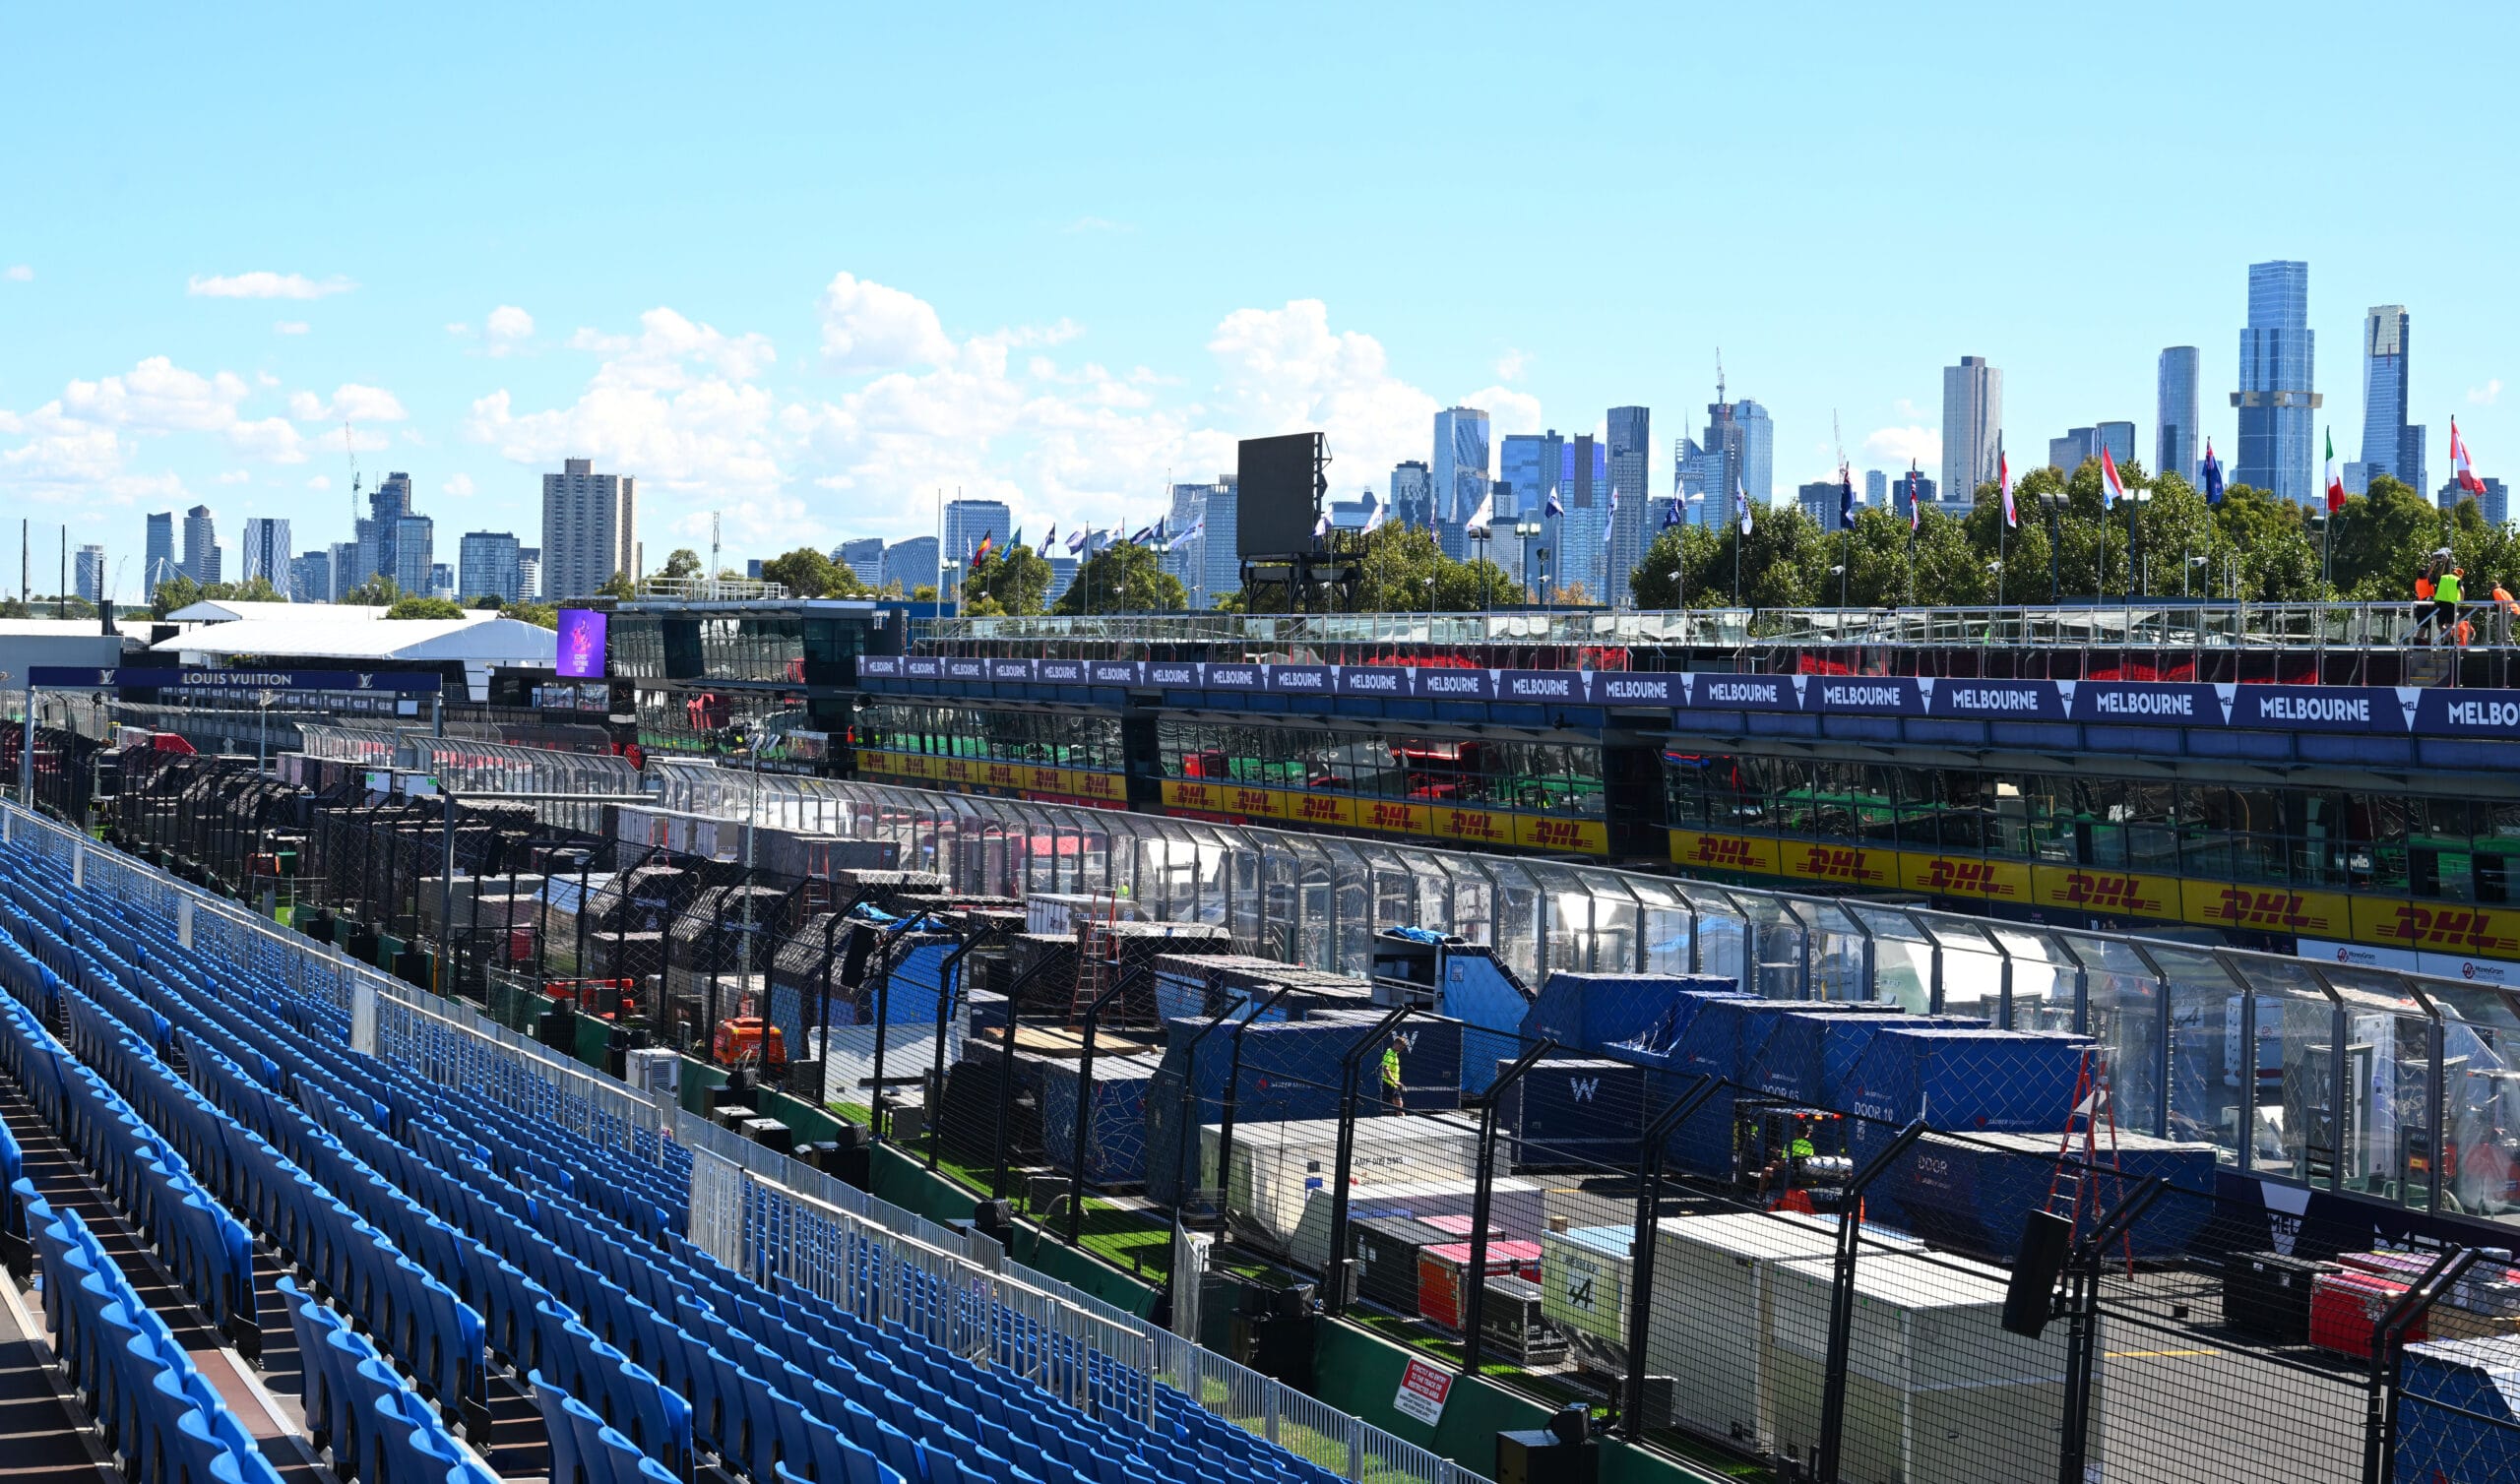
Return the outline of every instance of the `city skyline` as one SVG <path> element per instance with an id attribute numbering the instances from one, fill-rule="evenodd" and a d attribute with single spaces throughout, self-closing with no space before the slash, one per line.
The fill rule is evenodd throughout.
<path id="1" fill-rule="evenodd" d="M 143 550 L 143 514 L 208 503 L 226 521 L 288 519 L 306 550 L 347 533 L 350 438 L 364 472 L 409 468 L 447 529 L 532 529 L 540 474 L 577 456 L 640 479 L 648 555 L 705 544 L 712 510 L 739 552 L 932 532 L 936 491 L 1006 500 L 1026 523 L 1143 523 L 1175 485 L 1229 472 L 1234 439 L 1319 426 L 1331 433 L 1334 490 L 1383 486 L 1397 462 L 1429 459 L 1428 420 L 1455 403 L 1490 413 L 1489 443 L 1550 427 L 1606 438 L 1612 405 L 1662 411 L 1646 486 L 1668 495 L 1673 435 L 1695 436 L 1722 346 L 1732 395 L 1774 418 L 1773 501 L 1834 468 L 1833 413 L 1857 467 L 1941 467 L 1939 371 L 1967 352 L 2001 367 L 2012 456 L 2097 417 L 2135 417 L 2150 457 L 2161 348 L 2199 346 L 2200 431 L 2235 465 L 2240 275 L 2257 261 L 2309 262 L 2308 329 L 2330 343 L 2319 422 L 2357 453 L 2364 378 L 2339 358 L 2372 304 L 2402 304 L 2426 328 L 2405 410 L 2440 470 L 2451 413 L 2489 473 L 2520 444 L 2501 387 L 2520 315 L 2489 267 L 2516 209 L 2460 176 L 2464 124 L 2447 99 L 2416 96 L 2381 125 L 2312 117 L 2294 148 L 2344 174 L 2386 157 L 2400 198 L 2439 204 L 2440 229 L 2388 235 L 2340 224 L 2315 191 L 2249 179 L 2163 232 L 2023 236 L 2000 212 L 1983 234 L 1876 241 L 1853 273 L 1808 223 L 1948 203 L 1915 181 L 1956 123 L 1856 105 L 1888 70 L 1921 88 L 1977 86 L 2055 39 L 2053 19 L 1994 18 L 1934 48 L 1885 15 L 1841 17 L 1815 51 L 1708 74 L 1675 111 L 1646 102 L 1657 45 L 1756 56 L 1757 18 L 1627 16 L 1597 105 L 1577 117 L 1520 120 L 1481 148 L 1463 197 L 1499 216 L 1532 160 L 1589 155 L 1615 180 L 1687 180 L 1712 157 L 1761 188 L 1714 234 L 1682 192 L 1576 244 L 1459 232 L 1436 254 L 1414 232 L 1360 235 L 1320 225 L 1409 216 L 1457 140 L 1374 89 L 1344 89 L 1342 110 L 1228 110 L 1149 131 L 1106 97 L 1108 78 L 1198 62 L 1219 89 L 1255 81 L 1257 20 L 1185 16 L 1163 28 L 1013 17 L 970 44 L 974 101 L 905 138 L 906 81 L 877 79 L 839 109 L 803 109 L 816 17 L 746 15 L 675 47 L 630 24 L 590 49 L 583 18 L 562 9 L 524 18 L 483 56 L 364 17 L 332 45 L 388 39 L 356 80 L 306 66 L 307 39 L 241 39 L 182 16 L 137 39 L 77 14 L 29 18 L 30 52 L 110 63 L 131 87 L 121 116 L 0 164 L 21 213 L 0 226 L 0 496 L 115 552 Z M 2244 100 L 2164 78 L 2131 77 L 2109 119 L 2047 115 L 1971 147 L 1986 179 L 2025 178 L 2096 150 L 2132 170 L 2255 148 L 2262 126 Z M 1410 57 L 1465 75 L 1511 75 L 1506 39 L 1402 10 L 1322 20 L 1320 90 Z M 547 78 L 600 64 L 683 90 L 677 120 L 582 120 L 551 111 Z M 2322 62 L 2309 36 L 2160 9 L 2186 44 L 2243 50 L 2268 71 Z M 35 68 L 0 108 L 21 137 L 54 139 L 80 66 Z M 218 106 L 238 149 L 210 156 L 147 147 L 179 133 L 206 66 L 239 84 Z M 851 23 L 864 44 L 917 52 L 943 26 L 916 16 Z M 184 221 L 177 233 L 122 230 L 130 201 Z M 2469 40 L 2509 39 L 2511 18 L 2482 12 Z M 583 229 L 589 200 L 620 215 L 601 235 Z M 2414 41 L 2377 36 L 2373 56 L 2416 58 Z M 392 111 L 359 106 L 377 89 L 414 101 Z M 730 148 L 770 132 L 795 138 L 773 152 Z M 1042 58 L 1073 64 L 1040 92 Z"/>

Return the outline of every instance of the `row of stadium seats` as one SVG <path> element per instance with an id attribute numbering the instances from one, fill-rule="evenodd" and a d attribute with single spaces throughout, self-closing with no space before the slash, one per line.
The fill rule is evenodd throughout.
<path id="1" fill-rule="evenodd" d="M 495 1479 L 477 1459 L 458 1444 L 366 1336 L 361 1335 L 339 1315 L 283 1277 L 279 1285 L 300 1355 L 303 1408 L 314 1447 L 330 1450 L 336 1470 L 371 1484 L 490 1484 Z"/>

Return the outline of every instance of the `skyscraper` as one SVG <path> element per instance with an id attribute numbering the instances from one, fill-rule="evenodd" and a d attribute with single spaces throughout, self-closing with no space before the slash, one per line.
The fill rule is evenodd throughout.
<path id="1" fill-rule="evenodd" d="M 2121 470 L 2135 459 L 2135 425 L 2130 421 L 2105 421 L 2090 426 L 2071 428 L 2064 437 L 2048 441 L 2048 463 L 2069 477 L 2084 462 L 2099 457 L 2105 447 Z"/>
<path id="2" fill-rule="evenodd" d="M 2304 504 L 2320 494 L 2314 478 L 2314 412 L 2324 402 L 2314 388 L 2314 334 L 2307 326 L 2307 264 L 2300 261 L 2270 261 L 2249 267 L 2248 319 L 2239 339 L 2239 389 L 2231 395 L 2232 405 L 2237 408 L 2238 433 L 2231 482 L 2264 489 L 2283 499 Z"/>
<path id="3" fill-rule="evenodd" d="M 2002 373 L 1981 356 L 1963 355 L 1958 364 L 1943 369 L 1941 485 L 1955 500 L 1970 501 L 1980 485 L 1997 479 L 2002 417 Z"/>
<path id="4" fill-rule="evenodd" d="M 294 556 L 290 563 L 290 597 L 293 602 L 330 602 L 333 595 L 331 549 L 325 549 Z"/>
<path id="5" fill-rule="evenodd" d="M 2419 492 L 2425 488 L 2424 426 L 2408 423 L 2411 319 L 2403 305 L 2380 305 L 2367 310 L 2363 331 L 2365 402 L 2361 454 L 2361 480 L 2348 482 L 2350 492 L 2362 493 L 2373 477 L 2388 473 Z"/>
<path id="6" fill-rule="evenodd" d="M 1773 424 L 1765 408 L 1753 400 L 1743 399 L 1734 403 L 1732 410 L 1733 423 L 1740 429 L 1740 483 L 1753 507 L 1764 507 L 1773 503 L 1774 488 L 1773 467 Z M 1719 523 L 1728 517 L 1732 492 L 1727 490 L 1722 508 L 1714 517 Z"/>
<path id="7" fill-rule="evenodd" d="M 1506 435 L 1499 450 L 1499 485 L 1511 492 L 1498 498 L 1497 519 L 1543 517 L 1552 496 L 1560 492 L 1566 461 L 1563 437 L 1551 429 L 1541 434 Z M 1546 542 L 1526 543 L 1518 539 L 1491 544 L 1489 550 L 1500 566 L 1538 596 L 1538 556 L 1530 557 L 1531 571 L 1525 571 L 1527 544 L 1536 552 L 1539 544 L 1553 544 L 1557 534 L 1554 522 L 1549 522 Z"/>
<path id="8" fill-rule="evenodd" d="M 2160 351 L 2157 368 L 2157 423 L 2156 473 L 2174 472 L 2192 484 L 2199 483 L 2202 448 L 2199 352 L 2195 346 L 2172 346 Z"/>
<path id="9" fill-rule="evenodd" d="M 1387 518 L 1387 523 L 1415 528 L 1431 529 L 1433 523 L 1433 487 L 1430 466 L 1423 462 L 1406 461 L 1394 466 L 1389 479 L 1389 497 L 1392 508 Z"/>
<path id="10" fill-rule="evenodd" d="M 1879 469 L 1869 469 L 1864 472 L 1863 499 L 1866 507 L 1874 509 L 1886 509 L 1888 478 L 1886 471 Z"/>
<path id="11" fill-rule="evenodd" d="M 1605 538 L 1610 494 L 1610 477 L 1606 447 L 1588 433 L 1557 442 L 1561 458 L 1557 493 L 1564 513 L 1556 519 L 1544 518 L 1544 533 L 1541 541 L 1552 552 L 1548 567 L 1552 587 L 1561 594 L 1580 584 L 1592 602 L 1608 603 L 1608 550 Z"/>
<path id="12" fill-rule="evenodd" d="M 536 600 L 540 594 L 541 548 L 534 546 L 519 546 L 519 597 L 523 600 Z"/>
<path id="13" fill-rule="evenodd" d="M 1616 498 L 1608 533 L 1608 564 L 1602 600 L 1623 606 L 1629 599 L 1631 575 L 1652 535 L 1648 521 L 1648 467 L 1650 444 L 1650 408 L 1630 405 L 1608 408 L 1606 461 L 1610 485 Z"/>
<path id="14" fill-rule="evenodd" d="M 966 570 L 978 543 L 985 536 L 993 538 L 993 550 L 1002 551 L 1008 546 L 1014 533 L 1010 507 L 1000 500 L 958 499 L 945 504 L 942 515 L 943 556 Z"/>
<path id="15" fill-rule="evenodd" d="M 329 549 L 330 561 L 330 589 L 324 600 L 335 602 L 341 602 L 347 592 L 359 584 L 354 574 L 359 555 L 359 546 L 355 541 L 332 543 Z"/>
<path id="16" fill-rule="evenodd" d="M 257 578 L 265 579 L 284 597 L 293 597 L 292 587 L 290 523 L 287 519 L 248 518 L 244 525 L 238 581 L 250 583 Z"/>
<path id="17" fill-rule="evenodd" d="M 220 582 L 221 559 L 216 538 L 214 515 L 207 506 L 195 506 L 185 513 L 183 527 L 183 574 L 202 587 Z"/>
<path id="18" fill-rule="evenodd" d="M 1839 529 L 1840 484 L 1835 480 L 1821 480 L 1800 484 L 1796 490 L 1796 502 L 1804 514 L 1826 531 Z"/>
<path id="19" fill-rule="evenodd" d="M 2508 523 L 2509 517 L 2508 491 L 2504 481 L 2498 477 L 2481 476 L 2479 482 L 2486 486 L 2483 495 L 2474 495 L 2460 488 L 2455 478 L 2444 481 L 2436 493 L 2436 504 L 2442 511 L 2454 511 L 2461 500 L 2473 498 L 2478 501 L 2481 515 L 2489 526 L 2500 526 Z"/>
<path id="20" fill-rule="evenodd" d="M 459 596 L 466 600 L 485 595 L 497 596 L 504 602 L 517 602 L 523 595 L 521 565 L 522 544 L 513 533 L 501 531 L 476 531 L 465 533 L 459 541 Z"/>
<path id="21" fill-rule="evenodd" d="M 889 587 L 898 582 L 902 595 L 909 596 L 921 587 L 936 587 L 939 580 L 938 539 L 933 536 L 920 536 L 890 545 L 885 550 L 881 586 Z"/>
<path id="22" fill-rule="evenodd" d="M 405 471 L 393 471 L 380 481 L 369 495 L 370 515 L 353 523 L 357 556 L 346 586 L 354 587 L 380 575 L 400 580 L 409 570 L 398 554 L 397 542 L 402 521 L 412 513 L 411 477 Z M 406 587 L 407 593 L 422 590 Z"/>
<path id="23" fill-rule="evenodd" d="M 1218 598 L 1243 590 L 1238 543 L 1238 472 L 1220 475 L 1209 492 L 1201 539 L 1197 544 L 1202 581 L 1197 606 L 1213 606 Z"/>
<path id="24" fill-rule="evenodd" d="M 1444 553 L 1459 560 L 1468 553 L 1463 528 L 1486 497 L 1491 479 L 1489 418 L 1484 410 L 1457 406 L 1435 413 L 1430 477 L 1434 493 L 1436 530 Z"/>
<path id="25" fill-rule="evenodd" d="M 563 472 L 542 476 L 543 592 L 548 598 L 565 599 L 590 595 L 617 573 L 637 577 L 638 558 L 634 476 L 594 473 L 591 460 L 566 459 Z"/>
<path id="26" fill-rule="evenodd" d="M 145 550 L 143 590 L 145 595 L 154 596 L 157 587 L 178 573 L 174 532 L 174 516 L 172 512 L 148 514 Z"/>
<path id="27" fill-rule="evenodd" d="M 393 564 L 390 574 L 405 594 L 435 595 L 435 570 L 442 565 L 435 562 L 433 547 L 433 519 L 406 513 L 393 523 L 391 551 Z"/>
<path id="28" fill-rule="evenodd" d="M 844 541 L 833 554 L 833 559 L 850 570 L 870 588 L 881 587 L 885 544 L 881 538 L 871 537 Z"/>
<path id="29" fill-rule="evenodd" d="M 75 553 L 74 576 L 74 591 L 77 596 L 92 602 L 101 601 L 105 577 L 104 566 L 104 546 L 97 544 L 83 544 Z"/>

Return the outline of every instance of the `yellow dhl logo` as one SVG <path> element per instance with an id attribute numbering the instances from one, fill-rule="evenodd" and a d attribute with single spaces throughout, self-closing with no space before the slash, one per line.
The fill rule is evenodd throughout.
<path id="1" fill-rule="evenodd" d="M 2432 947 L 2507 953 L 2520 949 L 2520 938 L 2495 932 L 2495 918 L 2489 913 L 2469 909 L 2425 907 L 2407 903 L 2399 905 L 2382 930 L 2384 935 L 2403 942 Z"/>
<path id="2" fill-rule="evenodd" d="M 1510 838 L 1510 833 L 1502 828 L 1502 821 L 1481 811 L 1453 810 L 1446 813 L 1443 829 L 1444 833 L 1459 837 L 1501 841 Z"/>
<path id="3" fill-rule="evenodd" d="M 1369 828 L 1396 830 L 1413 830 L 1418 827 L 1408 805 L 1377 803 L 1369 806 L 1367 824 Z"/>
<path id="4" fill-rule="evenodd" d="M 2279 891 L 2256 891 L 2234 887 L 2225 889 L 2218 899 L 2216 914 L 2223 920 L 2237 924 L 2295 929 L 2326 926 L 2326 917 L 2305 912 L 2305 898 L 2299 894 Z"/>
<path id="5" fill-rule="evenodd" d="M 1337 822 L 1342 816 L 1341 801 L 1337 799 L 1311 796 L 1299 796 L 1297 808 L 1297 818 L 1305 821 L 1322 822 Z"/>
<path id="6" fill-rule="evenodd" d="M 1256 815 L 1267 815 L 1270 811 L 1270 796 L 1266 790 L 1246 788 L 1237 788 L 1233 791 L 1231 807 L 1237 812 Z"/>
<path id="7" fill-rule="evenodd" d="M 1937 858 L 1932 862 L 1929 874 L 1930 889 L 1938 893 L 1987 897 L 2011 897 L 2019 895 L 2016 886 L 2002 880 L 1991 864 L 1978 861 L 1959 861 Z"/>
<path id="8" fill-rule="evenodd" d="M 1881 874 L 1876 870 L 1867 869 L 1861 849 L 1810 846 L 1800 864 L 1799 874 L 1823 880 L 1863 881 L 1876 879 Z"/>
<path id="9" fill-rule="evenodd" d="M 1574 822 L 1546 819 L 1539 819 L 1531 822 L 1529 832 L 1535 844 L 1544 847 L 1572 849 L 1581 847 L 1583 839 L 1582 826 Z"/>
<path id="10" fill-rule="evenodd" d="M 2067 901 L 2102 911 L 2156 912 L 2162 908 L 2159 898 L 2145 896 L 2143 879 L 2124 875 L 2068 872 L 2065 897 Z"/>
<path id="11" fill-rule="evenodd" d="M 1747 870 L 1757 869 L 1750 840 L 1732 837 L 1700 835 L 1697 839 L 1690 856 L 1691 863 L 1720 868 Z"/>
<path id="12" fill-rule="evenodd" d="M 1036 768 L 1031 771 L 1031 780 L 1029 786 L 1036 789 L 1055 791 L 1061 787 L 1062 779 L 1059 770 L 1046 768 Z"/>

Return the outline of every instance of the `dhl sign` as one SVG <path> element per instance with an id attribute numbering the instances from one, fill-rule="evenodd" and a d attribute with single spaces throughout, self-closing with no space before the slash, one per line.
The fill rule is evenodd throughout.
<path id="1" fill-rule="evenodd" d="M 1508 814 L 1480 810 L 1440 807 L 1433 810 L 1435 834 L 1443 837 L 1484 844 L 1510 845 L 1515 843 L 1514 818 Z"/>
<path id="2" fill-rule="evenodd" d="M 2482 908 L 2458 903 L 2409 901 L 2356 897 L 2353 900 L 2354 936 L 2362 941 L 2423 951 L 2520 958 L 2520 911 Z"/>
<path id="3" fill-rule="evenodd" d="M 1779 874 L 1779 841 L 1771 838 L 1718 835 L 1675 829 L 1669 832 L 1670 856 L 1675 864 L 1694 870 L 1773 875 Z"/>
<path id="4" fill-rule="evenodd" d="M 1078 771 L 1072 771 L 1067 773 L 1071 781 L 1067 791 L 1077 796 L 1100 800 L 1120 801 L 1127 797 L 1124 776 L 1118 773 Z"/>
<path id="5" fill-rule="evenodd" d="M 1308 824 L 1353 827 L 1357 823 L 1357 800 L 1342 793 L 1308 792 L 1279 794 L 1284 807 L 1281 817 Z"/>
<path id="6" fill-rule="evenodd" d="M 1282 817 L 1283 811 L 1280 801 L 1284 796 L 1272 790 L 1239 785 L 1227 785 L 1222 788 L 1225 809 L 1229 812 L 1256 818 Z"/>
<path id="7" fill-rule="evenodd" d="M 1167 779 L 1162 783 L 1161 796 L 1166 806 L 1219 813 L 1226 812 L 1228 807 L 1224 786 L 1199 781 Z"/>
<path id="8" fill-rule="evenodd" d="M 1885 886 L 1891 881 L 1896 858 L 1894 852 L 1868 849 L 1863 847 L 1795 842 L 1783 843 L 1779 852 L 1784 875 L 1802 879 L 1860 886 Z"/>
<path id="9" fill-rule="evenodd" d="M 1513 820 L 1514 843 L 1524 848 L 1560 853 L 1607 854 L 1606 827 L 1601 822 L 1529 815 L 1514 815 Z"/>
<path id="10" fill-rule="evenodd" d="M 2180 883 L 2184 920 L 2198 924 L 2331 937 L 2349 936 L 2352 899 L 2344 894 L 2191 881 Z"/>
<path id="11" fill-rule="evenodd" d="M 2180 918 L 2179 882 L 2174 878 L 2096 868 L 2037 866 L 2033 868 L 2034 899 L 2043 904 L 2078 911 L 2171 919 Z"/>
<path id="12" fill-rule="evenodd" d="M 1368 798 L 1356 800 L 1355 824 L 1361 828 L 1382 832 L 1415 835 L 1431 835 L 1429 811 L 1426 806 L 1396 799 Z"/>
<path id="13" fill-rule="evenodd" d="M 1898 855 L 1900 884 L 1904 889 L 1940 897 L 2002 901 L 2027 901 L 2033 890 L 2031 867 L 2025 862 L 1957 858 L 1903 851 Z"/>
<path id="14" fill-rule="evenodd" d="M 1021 768 L 1016 765 L 997 763 L 983 763 L 978 766 L 978 780 L 983 786 L 1007 789 L 1018 789 L 1025 785 L 1033 770 Z"/>

